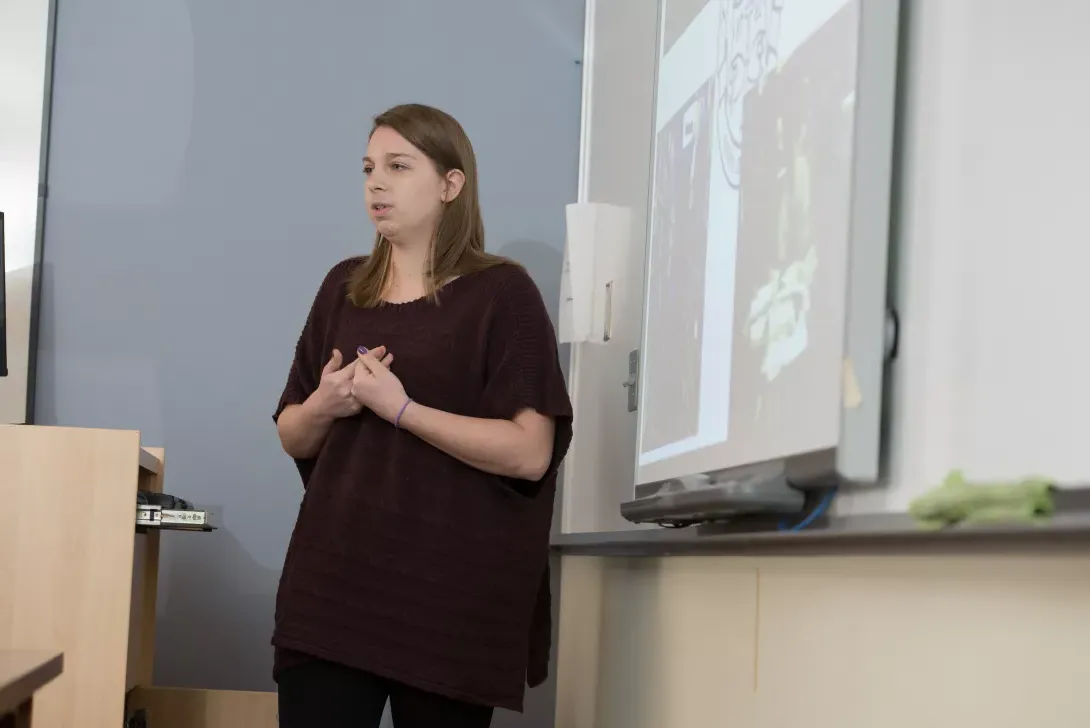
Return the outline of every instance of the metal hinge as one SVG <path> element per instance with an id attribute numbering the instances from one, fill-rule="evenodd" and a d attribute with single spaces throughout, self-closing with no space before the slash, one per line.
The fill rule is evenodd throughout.
<path id="1" fill-rule="evenodd" d="M 627 390 L 628 395 L 627 402 L 627 408 L 629 412 L 633 412 L 637 411 L 638 403 L 638 379 L 639 357 L 639 350 L 635 349 L 630 352 L 628 360 L 628 379 L 622 383 Z"/>
<path id="2" fill-rule="evenodd" d="M 900 321 L 898 313 L 895 308 L 888 308 L 886 312 L 885 331 L 884 341 L 885 349 L 884 353 L 886 361 L 890 361 L 896 358 L 899 350 L 900 334 Z"/>

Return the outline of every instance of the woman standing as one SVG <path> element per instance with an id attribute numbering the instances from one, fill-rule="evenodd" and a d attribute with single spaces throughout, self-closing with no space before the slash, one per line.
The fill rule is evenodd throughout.
<path id="1" fill-rule="evenodd" d="M 489 726 L 494 706 L 521 710 L 524 685 L 545 679 L 550 641 L 548 544 L 557 469 L 570 444 L 572 412 L 560 366 L 554 331 L 538 289 L 520 266 L 485 252 L 473 147 L 458 122 L 438 109 L 404 104 L 376 117 L 364 161 L 367 208 L 378 232 L 372 254 L 334 265 L 319 289 L 299 341 L 284 392 L 274 415 L 284 450 L 296 460 L 306 488 L 279 586 L 273 639 L 282 727 L 377 727 L 387 700 L 397 728 Z"/>

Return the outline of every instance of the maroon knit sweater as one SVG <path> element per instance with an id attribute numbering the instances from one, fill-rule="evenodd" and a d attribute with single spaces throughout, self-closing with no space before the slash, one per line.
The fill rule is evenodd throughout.
<path id="1" fill-rule="evenodd" d="M 503 265 L 456 279 L 440 291 L 438 305 L 425 299 L 370 309 L 355 308 L 347 299 L 347 279 L 362 257 L 335 265 L 322 283 L 302 333 L 274 420 L 286 406 L 303 402 L 317 387 L 321 371 L 335 347 L 350 361 L 358 346 L 386 346 L 395 357 L 391 368 L 414 401 L 441 410 L 481 418 L 510 418 L 525 407 L 556 418 L 555 452 L 547 475 L 538 483 L 502 478 L 468 466 L 368 411 L 335 422 L 317 458 L 297 461 L 305 490 L 280 581 L 274 618 L 275 674 L 295 663 L 316 657 L 361 669 L 408 685 L 465 701 L 521 711 L 525 682 L 535 686 L 546 678 L 551 640 L 548 547 L 557 469 L 570 444 L 572 411 L 561 370 L 554 331 L 538 289 L 521 267 Z"/>

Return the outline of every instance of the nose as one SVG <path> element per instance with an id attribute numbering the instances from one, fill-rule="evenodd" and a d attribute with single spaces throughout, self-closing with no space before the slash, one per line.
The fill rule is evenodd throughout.
<path id="1" fill-rule="evenodd" d="M 366 178 L 366 185 L 368 190 L 373 191 L 381 191 L 386 189 L 385 178 L 386 171 L 379 165 L 375 165 L 370 171 Z"/>

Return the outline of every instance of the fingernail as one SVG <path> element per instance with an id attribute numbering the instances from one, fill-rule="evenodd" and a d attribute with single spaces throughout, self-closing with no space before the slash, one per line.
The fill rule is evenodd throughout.
<path id="1" fill-rule="evenodd" d="M 357 350 L 358 354 L 362 355 L 366 355 L 368 353 L 368 349 L 365 347 L 361 345 L 362 346 L 359 346 Z"/>

